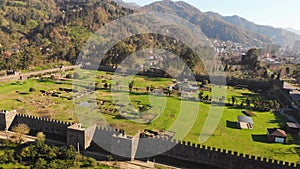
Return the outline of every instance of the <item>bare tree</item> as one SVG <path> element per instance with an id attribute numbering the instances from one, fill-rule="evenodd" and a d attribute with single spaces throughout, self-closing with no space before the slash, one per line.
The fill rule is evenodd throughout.
<path id="1" fill-rule="evenodd" d="M 13 127 L 12 130 L 14 132 L 17 134 L 17 138 L 16 138 L 18 143 L 20 143 L 18 144 L 22 143 L 23 139 L 23 136 L 29 133 L 30 131 L 30 129 L 27 124 L 22 123 L 20 124 L 19 124 Z"/>

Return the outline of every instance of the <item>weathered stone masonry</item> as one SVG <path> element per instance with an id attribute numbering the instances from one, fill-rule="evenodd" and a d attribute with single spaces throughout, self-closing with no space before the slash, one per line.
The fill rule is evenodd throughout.
<path id="1" fill-rule="evenodd" d="M 289 163 L 258 157 L 248 155 L 201 145 L 192 144 L 188 142 L 164 139 L 165 138 L 139 139 L 135 137 L 129 137 L 120 133 L 121 132 L 111 129 L 97 127 L 96 125 L 86 128 L 82 128 L 80 124 L 73 124 L 65 122 L 42 118 L 19 114 L 15 111 L 8 112 L 4 111 L 0 111 L 0 130 L 9 130 L 17 124 L 24 123 L 28 125 L 30 129 L 42 132 L 46 134 L 51 134 L 56 136 L 65 141 L 65 145 L 72 145 L 75 147 L 79 146 L 80 150 L 85 150 L 90 147 L 92 141 L 101 147 L 105 147 L 105 150 L 109 152 L 116 152 L 117 154 L 125 156 L 132 159 L 140 156 L 143 154 L 150 154 L 164 147 L 170 147 L 170 150 L 160 155 L 171 159 L 172 160 L 183 160 L 187 162 L 193 162 L 201 164 L 205 164 L 226 169 L 279 169 L 300 168 L 300 167 L 293 163 Z"/>

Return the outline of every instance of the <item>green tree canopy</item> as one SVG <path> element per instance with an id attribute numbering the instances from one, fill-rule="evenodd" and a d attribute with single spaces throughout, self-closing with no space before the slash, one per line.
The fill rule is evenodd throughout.
<path id="1" fill-rule="evenodd" d="M 247 54 L 242 57 L 242 59 L 241 64 L 247 66 L 248 66 L 249 69 L 255 69 L 259 64 L 258 57 L 259 59 L 259 50 L 257 49 L 250 49 L 247 53 Z"/>

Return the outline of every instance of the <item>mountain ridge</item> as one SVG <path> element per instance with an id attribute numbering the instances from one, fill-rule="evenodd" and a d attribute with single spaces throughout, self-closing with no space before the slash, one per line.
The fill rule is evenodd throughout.
<path id="1" fill-rule="evenodd" d="M 282 28 L 288 31 L 293 32 L 299 35 L 300 35 L 300 30 L 299 30 L 292 28 Z"/>
<path id="2" fill-rule="evenodd" d="M 243 18 L 236 15 L 232 16 L 227 16 L 223 17 L 224 20 L 230 23 L 243 28 L 246 30 L 257 33 L 266 35 L 271 38 L 274 42 L 274 43 L 283 47 L 293 47 L 295 42 L 296 41 L 300 40 L 300 36 L 293 32 L 288 31 L 280 28 L 275 28 L 271 26 L 260 25 L 256 24 L 253 22 L 249 21 L 244 18 Z"/>
<path id="3" fill-rule="evenodd" d="M 120 6 L 131 9 L 132 9 L 134 10 L 139 8 L 142 7 L 137 4 L 133 2 L 126 2 L 122 0 L 112 0 L 115 2 Z"/>
<path id="4" fill-rule="evenodd" d="M 246 41 L 250 41 L 255 44 L 255 39 L 267 43 L 273 43 L 282 47 L 293 47 L 295 42 L 296 41 L 300 40 L 300 36 L 293 32 L 287 30 L 265 25 L 259 25 L 246 19 L 236 15 L 232 16 L 222 16 L 221 14 L 214 12 L 201 12 L 201 10 L 183 1 L 178 1 L 165 0 L 161 1 L 157 1 L 143 7 L 141 7 L 143 11 L 162 12 L 171 14 L 176 15 L 183 18 L 200 27 L 204 33 L 209 37 L 207 38 L 219 39 L 225 41 L 230 40 L 236 42 L 249 43 Z"/>
<path id="5" fill-rule="evenodd" d="M 142 13 L 146 11 L 151 12 L 159 12 L 166 13 L 178 16 L 188 21 L 197 26 L 202 30 L 208 38 L 214 39 L 218 39 L 223 41 L 227 41 L 229 40 L 235 42 L 255 44 L 261 44 L 261 42 L 268 43 L 273 42 L 269 38 L 259 34 L 244 30 L 235 25 L 229 23 L 220 18 L 211 16 L 201 11 L 197 8 L 185 2 L 181 1 L 176 2 L 168 0 L 159 1 L 145 6 L 141 8 Z"/>

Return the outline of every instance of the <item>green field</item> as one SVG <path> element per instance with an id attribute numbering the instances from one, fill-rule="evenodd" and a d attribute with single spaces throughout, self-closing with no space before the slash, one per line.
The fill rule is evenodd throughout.
<path id="1" fill-rule="evenodd" d="M 39 90 L 54 91 L 59 91 L 58 88 L 64 88 L 73 89 L 70 82 L 57 83 L 50 81 L 40 81 L 36 79 L 31 79 L 22 83 L 6 84 L 2 84 L 0 88 L 0 109 L 5 109 L 9 110 L 16 109 L 21 113 L 45 117 L 51 117 L 55 119 L 66 121 L 76 122 L 80 121 L 85 126 L 96 123 L 99 125 L 104 125 L 109 124 L 117 128 L 124 129 L 128 135 L 133 135 L 145 129 L 158 129 L 175 131 L 179 136 L 177 137 L 193 143 L 199 143 L 199 137 L 209 113 L 209 109 L 218 110 L 223 108 L 209 104 L 190 101 L 183 101 L 175 96 L 171 97 L 162 97 L 150 96 L 144 92 L 127 95 L 127 92 L 114 92 L 113 94 L 108 90 L 97 90 L 94 95 L 89 95 L 73 100 L 42 95 Z M 258 117 L 253 117 L 254 123 L 254 130 L 243 130 L 237 129 L 235 124 L 238 115 L 243 115 L 242 110 L 237 107 L 225 107 L 216 129 L 211 137 L 202 144 L 206 145 L 252 155 L 292 162 L 300 162 L 299 158 L 300 150 L 299 142 L 300 138 L 289 135 L 288 144 L 271 144 L 266 142 L 266 129 L 276 127 L 284 128 L 286 119 L 280 115 L 269 112 L 254 112 Z M 132 107 L 136 109 L 141 105 L 153 105 L 147 112 L 135 116 L 130 120 L 121 116 L 118 113 L 111 111 L 119 107 L 112 106 L 117 97 L 121 103 L 123 97 L 128 96 Z M 172 79 L 156 78 L 158 79 L 138 76 L 134 78 L 135 87 L 142 88 L 149 86 L 153 86 L 159 88 L 168 86 L 172 83 Z M 254 98 L 259 97 L 268 100 L 266 96 L 254 93 L 246 89 L 235 89 L 229 86 L 227 90 L 226 103 L 233 95 L 239 100 L 247 98 Z M 96 80 L 101 87 L 104 78 L 108 82 L 112 81 L 112 75 L 102 72 L 96 74 L 100 78 Z M 135 120 L 136 116 L 142 119 L 156 119 L 147 123 L 141 123 Z M 154 109 L 161 104 L 166 104 L 163 110 Z M 29 93 L 29 88 L 33 86 L 37 91 Z M 217 93 L 220 93 L 224 88 L 215 87 Z M 180 114 L 181 104 L 186 104 L 184 110 Z M 125 106 L 125 111 L 132 111 L 135 115 L 135 111 Z M 61 95 L 68 96 L 72 94 L 65 92 L 61 92 Z M 212 112 L 210 116 L 217 118 L 218 114 Z M 187 135 L 182 138 L 184 131 L 189 131 Z M 195 107 L 199 106 L 199 110 L 193 113 Z M 83 87 L 77 86 L 76 89 L 83 90 Z M 100 106 L 98 102 L 106 102 Z M 192 123 L 195 118 L 195 124 Z M 210 94 L 208 91 L 204 93 Z"/>

